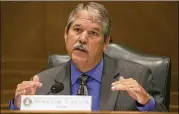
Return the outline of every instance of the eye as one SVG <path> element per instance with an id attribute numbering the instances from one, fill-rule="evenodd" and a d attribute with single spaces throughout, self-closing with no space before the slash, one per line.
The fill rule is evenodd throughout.
<path id="1" fill-rule="evenodd" d="M 74 28 L 74 31 L 79 32 L 82 30 L 79 28 Z"/>
<path id="2" fill-rule="evenodd" d="M 89 31 L 88 33 L 93 36 L 98 36 L 98 33 L 94 31 Z"/>

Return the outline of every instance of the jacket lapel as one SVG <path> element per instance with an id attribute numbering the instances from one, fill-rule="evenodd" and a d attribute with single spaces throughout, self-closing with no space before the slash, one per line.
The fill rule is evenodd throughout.
<path id="1" fill-rule="evenodd" d="M 71 89 L 70 85 L 71 87 L 70 71 L 70 62 L 69 60 L 66 64 L 60 71 L 56 76 L 55 78 L 55 82 L 57 83 L 61 82 L 59 83 L 63 83 L 64 87 L 64 89 L 60 92 L 55 94 L 58 95 L 70 95 L 70 89 L 71 91 L 70 87 Z"/>
<path id="2" fill-rule="evenodd" d="M 116 100 L 119 93 L 119 91 L 115 91 L 115 92 L 111 90 L 111 85 L 114 81 L 119 79 L 119 71 L 116 70 L 117 66 L 116 61 L 105 54 L 104 55 L 104 64 L 103 73 L 101 86 L 100 101 L 100 106 L 99 110 L 114 110 Z"/>
<path id="3" fill-rule="evenodd" d="M 102 80 L 100 94 L 100 99 L 99 110 L 114 110 L 115 105 L 118 94 L 119 96 L 119 91 L 111 91 L 111 84 L 115 81 L 119 79 L 119 75 L 120 75 L 118 70 L 116 70 L 117 67 L 116 60 L 112 59 L 112 58 L 105 54 L 104 55 L 104 64 Z M 59 73 L 56 75 L 55 80 L 56 83 L 60 83 L 59 82 L 64 84 L 64 89 L 60 92 L 55 95 L 70 95 L 71 88 L 70 67 L 70 62 L 71 61 L 67 62 L 65 66 L 61 69 Z"/>

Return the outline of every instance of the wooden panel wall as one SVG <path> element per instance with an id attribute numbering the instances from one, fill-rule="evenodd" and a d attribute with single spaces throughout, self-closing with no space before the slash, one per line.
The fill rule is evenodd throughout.
<path id="1" fill-rule="evenodd" d="M 37 73 L 45 69 L 46 69 L 48 55 L 56 53 L 62 54 L 66 53 L 64 41 L 63 37 L 64 33 L 64 28 L 66 24 L 68 15 L 73 8 L 80 2 L 29 2 L 1 2 L 1 96 L 1 103 L 5 105 L 2 106 L 7 106 L 8 100 L 13 97 L 15 88 L 17 84 L 24 80 L 28 80 L 32 76 Z M 162 56 L 169 56 L 172 60 L 172 67 L 171 100 L 171 111 L 177 111 L 178 107 L 178 37 L 178 2 L 111 2 L 107 2 L 100 2 L 108 9 L 112 19 L 112 38 L 115 43 L 119 43 L 135 49 L 144 53 Z"/>

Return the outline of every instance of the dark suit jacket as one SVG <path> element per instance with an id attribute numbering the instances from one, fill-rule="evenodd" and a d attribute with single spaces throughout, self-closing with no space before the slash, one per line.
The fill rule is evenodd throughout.
<path id="1" fill-rule="evenodd" d="M 101 89 L 100 98 L 100 110 L 138 110 L 136 106 L 136 101 L 130 97 L 126 91 L 111 91 L 111 83 L 119 79 L 119 76 L 123 76 L 125 78 L 132 78 L 139 82 L 144 89 L 151 95 L 153 96 L 157 103 L 156 106 L 156 110 L 154 111 L 164 111 L 166 110 L 163 104 L 162 105 L 163 99 L 160 95 L 160 92 L 155 89 L 155 84 L 152 79 L 151 71 L 149 69 L 142 65 L 124 60 L 116 60 L 104 54 L 104 65 L 103 72 Z M 52 85 L 56 83 L 56 82 L 60 82 L 64 84 L 64 88 L 61 92 L 56 94 L 57 95 L 70 95 L 71 88 L 70 73 L 70 61 L 69 61 L 62 64 L 57 67 L 46 70 L 38 74 L 40 78 L 40 82 L 44 83 L 43 84 L 42 88 L 37 89 L 36 94 L 41 95 L 47 94 L 49 91 Z"/>

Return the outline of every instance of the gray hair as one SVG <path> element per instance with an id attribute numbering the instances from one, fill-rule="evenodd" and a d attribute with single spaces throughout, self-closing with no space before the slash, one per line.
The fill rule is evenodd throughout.
<path id="1" fill-rule="evenodd" d="M 106 41 L 106 38 L 110 35 L 111 29 L 111 22 L 110 17 L 106 8 L 101 4 L 93 2 L 88 2 L 90 3 L 84 4 L 85 3 L 78 4 L 74 10 L 73 9 L 68 18 L 68 22 L 66 28 L 67 28 L 67 32 L 69 31 L 70 27 L 78 13 L 81 11 L 88 11 L 93 18 L 93 20 L 94 20 L 101 23 L 102 24 L 102 28 L 104 35 L 104 41 Z"/>

